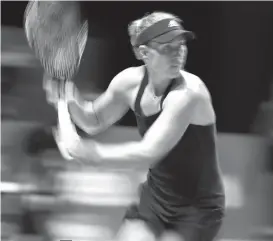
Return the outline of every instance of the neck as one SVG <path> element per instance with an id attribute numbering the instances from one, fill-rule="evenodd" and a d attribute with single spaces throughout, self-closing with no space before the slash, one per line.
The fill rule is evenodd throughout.
<path id="1" fill-rule="evenodd" d="M 173 78 L 167 77 L 163 75 L 162 74 L 160 71 L 156 71 L 152 69 L 146 67 L 148 72 L 148 84 L 156 96 L 160 96 L 164 94 L 166 90 Z"/>

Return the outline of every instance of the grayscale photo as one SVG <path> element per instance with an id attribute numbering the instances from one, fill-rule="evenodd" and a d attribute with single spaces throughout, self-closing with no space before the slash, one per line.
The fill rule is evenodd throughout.
<path id="1" fill-rule="evenodd" d="M 245 1 L 32 1 L 1 1 L 1 240 L 6 241 L 273 241 L 273 2 Z"/>

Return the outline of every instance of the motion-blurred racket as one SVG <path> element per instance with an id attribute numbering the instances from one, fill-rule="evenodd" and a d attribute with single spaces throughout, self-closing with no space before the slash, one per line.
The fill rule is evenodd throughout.
<path id="1" fill-rule="evenodd" d="M 80 3 L 75 1 L 36 1 L 29 1 L 25 11 L 24 20 L 24 26 L 27 39 L 29 46 L 33 49 L 36 56 L 40 61 L 46 73 L 58 82 L 59 86 L 63 88 L 66 81 L 71 81 L 78 71 L 87 40 L 88 36 L 88 22 L 82 15 Z"/>
<path id="2" fill-rule="evenodd" d="M 75 1 L 29 1 L 25 12 L 24 21 L 25 32 L 29 46 L 33 49 L 36 56 L 40 61 L 42 66 L 47 74 L 53 78 L 59 84 L 59 94 L 64 93 L 66 81 L 71 81 L 78 71 L 88 36 L 88 22 L 82 16 L 80 3 Z M 54 134 L 61 153 L 66 159 L 70 158 L 68 153 L 64 155 L 65 149 L 63 146 L 63 140 L 68 140 L 70 145 L 79 138 L 75 130 L 74 124 L 71 121 L 70 117 L 63 118 L 63 110 L 67 108 L 63 100 L 57 105 L 58 111 L 58 121 L 59 125 Z"/>

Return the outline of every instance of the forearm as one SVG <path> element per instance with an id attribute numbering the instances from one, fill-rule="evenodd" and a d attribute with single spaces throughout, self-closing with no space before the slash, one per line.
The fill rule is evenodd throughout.
<path id="1" fill-rule="evenodd" d="M 102 131 L 106 129 L 98 119 L 94 109 L 94 101 L 84 99 L 78 90 L 74 85 L 72 90 L 69 91 L 73 93 L 73 94 L 69 96 L 67 101 L 68 105 L 68 108 L 71 118 L 76 125 L 82 129 L 82 130 L 91 135 L 95 135 Z"/>
<path id="2" fill-rule="evenodd" d="M 89 134 L 91 135 L 95 135 L 105 129 L 105 127 L 99 122 L 95 112 L 94 113 L 93 108 L 92 109 L 93 104 L 91 101 L 84 104 L 86 105 L 84 106 L 77 105 L 79 104 L 75 102 L 69 102 L 68 104 L 68 108 L 70 115 L 70 116 L 74 123 L 84 131 Z"/>
<path id="3" fill-rule="evenodd" d="M 78 108 L 82 111 L 86 113 L 89 113 L 93 111 L 93 100 L 86 100 L 82 95 L 76 86 L 71 82 L 67 84 L 66 91 L 66 98 L 68 103 L 71 104 L 76 104 Z"/>
<path id="4" fill-rule="evenodd" d="M 150 151 L 148 147 L 144 145 L 141 141 L 136 142 L 134 141 L 125 143 L 115 144 L 108 144 L 91 141 L 83 140 L 84 144 L 83 146 L 85 155 L 84 159 L 88 160 L 89 159 L 95 156 L 99 163 L 100 162 L 113 163 L 117 162 L 129 165 L 133 163 L 138 163 L 142 166 L 149 165 L 159 159 L 154 153 Z M 95 148 L 90 148 L 90 145 L 95 145 Z"/>

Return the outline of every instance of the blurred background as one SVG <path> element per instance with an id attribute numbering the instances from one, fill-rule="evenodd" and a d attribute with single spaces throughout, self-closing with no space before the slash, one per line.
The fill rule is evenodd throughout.
<path id="1" fill-rule="evenodd" d="M 217 118 L 219 157 L 224 176 L 224 181 L 227 198 L 227 214 L 218 240 L 273 240 L 273 2 L 267 2 L 105 2 L 101 2 L 80 2 L 89 22 L 89 39 L 85 50 L 81 67 L 76 79 L 77 86 L 87 99 L 94 99 L 105 90 L 113 77 L 124 68 L 141 64 L 134 57 L 127 34 L 127 27 L 129 22 L 149 12 L 157 10 L 172 12 L 182 18 L 186 28 L 195 32 L 198 40 L 189 43 L 189 55 L 186 69 L 200 77 L 207 85 L 211 93 Z M 1 240 L 69 240 L 110 241 L 118 229 L 127 206 L 131 203 L 137 201 L 137 185 L 144 180 L 147 171 L 144 167 L 136 169 L 133 163 L 130 169 L 123 167 L 121 163 L 106 164 L 98 169 L 66 163 L 59 154 L 51 134 L 51 128 L 56 124 L 56 112 L 46 101 L 45 94 L 42 87 L 43 71 L 27 44 L 23 29 L 23 16 L 27 1 L 1 1 Z M 122 142 L 139 139 L 133 112 L 128 112 L 120 122 L 103 133 L 99 134 L 96 138 L 103 142 Z"/>

